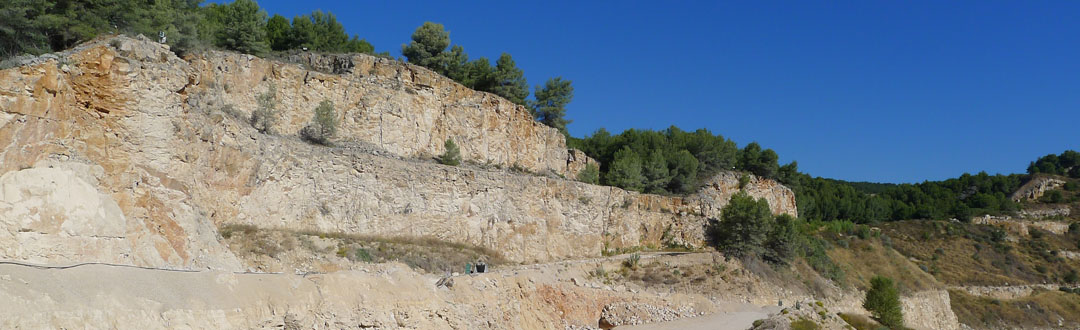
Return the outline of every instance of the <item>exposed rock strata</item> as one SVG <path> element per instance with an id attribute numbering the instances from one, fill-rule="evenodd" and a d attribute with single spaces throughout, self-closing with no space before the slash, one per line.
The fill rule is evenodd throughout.
<path id="1" fill-rule="evenodd" d="M 1045 176 L 1036 176 L 1023 185 L 1015 192 L 1010 195 L 1010 198 L 1015 201 L 1020 201 L 1025 199 L 1036 200 L 1043 196 L 1046 191 L 1053 190 L 1065 184 L 1065 181 L 1051 177 Z"/>
<path id="2" fill-rule="evenodd" d="M 993 225 L 998 226 L 1017 234 L 1024 236 L 1028 236 L 1031 227 L 1037 229 L 1060 235 L 1067 232 L 1069 224 L 1064 222 L 1053 221 L 1049 221 L 1014 219 L 1008 216 L 1000 217 L 987 215 L 982 217 L 976 217 L 972 219 L 972 223 L 976 224 Z"/>
<path id="3" fill-rule="evenodd" d="M 15 176 L 31 176 L 42 167 L 91 168 L 96 172 L 93 187 L 121 210 L 96 219 L 59 212 L 51 223 L 63 223 L 70 231 L 23 232 L 27 219 L 2 222 L 11 236 L 43 235 L 35 239 L 18 239 L 24 252 L 69 239 L 94 236 L 93 223 L 125 223 L 120 244 L 128 246 L 130 255 L 117 260 L 115 249 L 98 249 L 83 243 L 43 256 L 7 249 L 0 258 L 42 261 L 119 261 L 145 266 L 239 269 L 238 260 L 217 241 L 216 226 L 227 223 L 364 234 L 429 236 L 493 248 L 511 260 L 525 262 L 596 256 L 606 249 L 673 244 L 695 247 L 704 245 L 703 227 L 738 189 L 739 173 L 723 173 L 712 180 L 700 194 L 684 198 L 641 194 L 546 176 L 528 175 L 476 166 L 451 167 L 400 158 L 441 152 L 441 141 L 452 134 L 475 163 L 517 164 L 528 169 L 570 173 L 591 160 L 575 152 L 570 165 L 561 134 L 530 119 L 524 110 L 489 94 L 473 92 L 414 66 L 363 56 L 354 57 L 351 72 L 327 74 L 243 55 L 216 52 L 185 61 L 175 57 L 164 46 L 144 40 L 121 37 L 87 43 L 69 52 L 0 73 L 0 172 L 29 171 Z M 374 147 L 329 148 L 302 143 L 292 134 L 310 119 L 310 109 L 325 97 L 335 101 L 342 117 L 341 145 Z M 272 82 L 279 87 L 279 106 L 286 118 L 276 130 L 284 136 L 260 135 L 246 123 L 255 95 Z M 781 184 L 752 177 L 745 190 L 770 202 L 774 212 L 796 215 L 794 194 Z M 15 181 L 10 189 L 31 189 Z"/>
<path id="4" fill-rule="evenodd" d="M 314 108 L 324 99 L 334 102 L 340 126 L 338 140 L 369 143 L 401 157 L 432 157 L 443 153 L 445 139 L 453 139 L 459 147 L 464 160 L 510 167 L 516 166 L 535 172 L 551 172 L 574 178 L 589 160 L 583 153 L 568 152 L 563 134 L 534 120 L 526 109 L 493 94 L 475 91 L 424 68 L 389 59 L 360 54 L 348 55 L 323 55 L 304 53 L 293 57 L 303 65 L 271 61 L 248 55 L 222 52 L 211 52 L 206 55 L 191 58 L 192 82 L 186 93 L 210 92 L 221 97 L 223 103 L 245 115 L 250 115 L 257 106 L 256 97 L 275 85 L 278 105 L 283 118 L 273 129 L 283 135 L 294 135 L 311 121 Z M 195 104 L 200 108 L 213 105 Z"/>

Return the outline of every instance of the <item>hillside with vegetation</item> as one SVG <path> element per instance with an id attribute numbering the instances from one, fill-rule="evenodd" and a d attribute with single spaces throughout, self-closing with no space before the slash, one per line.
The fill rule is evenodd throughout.
<path id="1" fill-rule="evenodd" d="M 140 1 L 61 1 L 15 0 L 0 6 L 0 188 L 1 271 L 13 281 L 1 281 L 0 327 L 80 328 L 83 315 L 105 320 L 138 320 L 150 328 L 187 322 L 197 328 L 312 327 L 512 328 L 524 323 L 537 328 L 592 329 L 752 311 L 757 329 L 854 328 L 858 329 L 1079 328 L 1080 320 L 1080 152 L 1070 150 L 1038 158 L 1021 174 L 964 173 L 953 179 L 900 184 L 842 181 L 800 172 L 796 161 L 781 164 L 778 152 L 754 142 L 740 144 L 708 129 L 629 129 L 615 134 L 602 128 L 585 137 L 569 137 L 567 112 L 575 92 L 570 80 L 555 76 L 532 88 L 511 55 L 471 58 L 440 23 L 426 22 L 402 39 L 401 58 L 395 59 L 345 29 L 332 13 L 318 11 L 290 18 L 268 14 L 252 0 L 205 4 L 198 0 Z M 87 303 L 56 298 L 74 296 L 97 299 Z M 491 268 L 491 274 L 475 273 L 477 263 Z M 165 307 L 130 302 L 167 301 Z"/>

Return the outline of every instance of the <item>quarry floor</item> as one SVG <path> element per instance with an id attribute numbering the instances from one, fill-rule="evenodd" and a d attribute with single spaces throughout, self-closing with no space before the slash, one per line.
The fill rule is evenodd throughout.
<path id="1" fill-rule="evenodd" d="M 627 301 L 677 313 L 654 318 L 637 313 L 643 325 L 613 327 L 617 329 L 746 329 L 755 321 L 777 312 L 780 308 L 702 295 L 654 290 L 629 284 L 606 284 L 589 271 L 625 262 L 629 255 L 497 268 L 488 273 L 452 276 L 452 287 L 436 285 L 444 276 L 421 274 L 401 264 L 372 264 L 369 269 L 316 274 L 257 273 L 158 269 L 106 264 L 37 265 L 18 262 L 0 262 L 0 327 L 5 328 L 297 328 L 416 328 L 562 328 L 577 324 L 576 328 L 597 329 L 596 314 L 606 301 Z M 660 263 L 671 267 L 712 261 L 713 253 L 641 253 L 641 264 Z M 505 323 L 476 324 L 472 319 L 502 319 Z M 544 309 L 554 309 L 559 316 L 554 319 L 541 315 Z M 389 316 L 379 314 L 393 309 Z"/>

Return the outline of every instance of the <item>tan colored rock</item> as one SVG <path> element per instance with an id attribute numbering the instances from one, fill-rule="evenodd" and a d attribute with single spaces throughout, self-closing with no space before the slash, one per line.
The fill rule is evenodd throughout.
<path id="1" fill-rule="evenodd" d="M 685 198 L 648 195 L 545 176 L 526 175 L 474 166 L 450 167 L 405 158 L 442 153 L 442 142 L 447 136 L 458 140 L 466 157 L 478 163 L 516 164 L 535 171 L 571 174 L 593 160 L 567 149 L 560 133 L 531 119 L 524 109 L 490 94 L 472 91 L 421 68 L 367 56 L 355 56 L 332 65 L 353 70 L 328 74 L 239 54 L 214 52 L 185 61 L 173 56 L 165 46 L 142 39 L 121 37 L 92 41 L 61 55 L 74 61 L 67 70 L 55 71 L 56 60 L 0 71 L 0 113 L 0 174 L 45 162 L 74 163 L 100 169 L 95 189 L 111 197 L 129 224 L 125 244 L 154 247 L 160 259 L 140 257 L 129 262 L 150 266 L 238 269 L 237 259 L 220 244 L 215 227 L 227 223 L 362 234 L 428 236 L 497 249 L 512 261 L 526 262 L 597 256 L 605 249 L 674 244 L 700 248 L 707 219 L 716 217 L 738 185 L 739 173 L 721 173 L 701 194 Z M 311 109 L 325 97 L 336 102 L 343 125 L 338 141 L 349 147 L 328 148 L 299 142 L 294 133 L 310 119 Z M 284 118 L 276 136 L 257 133 L 247 122 L 256 95 L 272 82 L 277 85 Z M 747 192 L 768 199 L 775 213 L 796 213 L 793 193 L 777 183 L 752 177 Z M 48 260 L 94 261 L 119 259 L 85 249 L 65 249 Z M 35 256 L 11 252 L 1 258 L 31 259 Z"/>
<path id="2" fill-rule="evenodd" d="M 1044 195 L 1046 191 L 1053 190 L 1064 185 L 1066 181 L 1047 176 L 1036 176 L 1020 187 L 1017 191 L 1010 195 L 1010 198 L 1015 201 L 1020 201 L 1025 199 L 1032 200 L 1036 200 Z"/>
<path id="3" fill-rule="evenodd" d="M 294 59 L 307 65 L 287 64 L 234 53 L 213 52 L 190 60 L 195 72 L 194 83 L 186 91 L 190 93 L 211 92 L 221 97 L 221 102 L 248 117 L 256 107 L 255 97 L 273 85 L 277 88 L 278 107 L 284 117 L 274 129 L 282 135 L 294 135 L 311 121 L 314 108 L 324 99 L 334 102 L 340 124 L 338 141 L 351 141 L 374 145 L 400 157 L 430 158 L 443 153 L 445 139 L 453 139 L 460 148 L 463 160 L 506 167 L 519 166 L 534 172 L 551 172 L 574 178 L 587 161 L 582 153 L 569 153 L 561 133 L 534 120 L 526 109 L 493 94 L 474 91 L 425 68 L 388 59 L 359 54 L 349 55 L 322 55 L 303 53 Z"/>
<path id="4" fill-rule="evenodd" d="M 944 290 L 929 290 L 925 291 L 916 292 L 901 298 L 902 310 L 904 317 L 904 325 L 914 329 L 939 330 L 953 330 L 960 329 L 960 325 L 957 317 L 952 309 L 948 292 Z"/>

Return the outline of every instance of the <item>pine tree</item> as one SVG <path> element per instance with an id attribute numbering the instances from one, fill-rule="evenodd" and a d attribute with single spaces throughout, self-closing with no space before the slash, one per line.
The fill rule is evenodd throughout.
<path id="1" fill-rule="evenodd" d="M 643 173 L 646 179 L 644 187 L 645 191 L 649 193 L 659 194 L 666 193 L 666 188 L 671 178 L 667 165 L 668 164 L 660 149 L 654 149 L 649 155 L 643 163 Z"/>
<path id="2" fill-rule="evenodd" d="M 301 130 L 300 134 L 303 139 L 317 144 L 328 145 L 331 138 L 336 135 L 337 125 L 337 120 L 334 108 L 333 102 L 329 100 L 323 100 L 314 111 L 314 116 L 312 122 Z"/>
<path id="3" fill-rule="evenodd" d="M 728 204 L 721 211 L 721 221 L 710 229 L 710 234 L 718 244 L 719 249 L 724 252 L 727 258 L 740 258 L 750 256 L 761 256 L 764 251 L 764 244 L 772 228 L 773 218 L 768 203 L 765 199 L 756 199 L 741 191 L 731 197 Z"/>
<path id="4" fill-rule="evenodd" d="M 607 184 L 629 190 L 637 191 L 641 191 L 644 184 L 645 178 L 642 172 L 641 160 L 638 155 L 627 147 L 625 147 L 614 154 L 614 158 L 605 177 Z"/>
<path id="5" fill-rule="evenodd" d="M 566 127 L 571 121 L 564 118 L 566 114 L 566 107 L 571 101 L 573 97 L 573 88 L 570 80 L 564 80 L 560 77 L 548 79 L 544 86 L 537 85 L 535 88 L 535 95 L 536 101 L 531 102 L 530 105 L 533 115 L 537 120 L 548 126 L 556 128 L 565 135 L 568 135 Z"/>
<path id="6" fill-rule="evenodd" d="M 266 37 L 266 13 L 260 9 L 257 3 L 251 0 L 236 0 L 231 3 L 223 5 L 210 5 L 218 13 L 214 16 L 220 20 L 220 28 L 214 36 L 214 44 L 220 47 L 249 54 L 260 55 L 268 51 L 269 47 Z"/>
<path id="7" fill-rule="evenodd" d="M 494 84 L 489 91 L 519 105 L 525 105 L 525 99 L 529 94 L 528 85 L 523 73 L 516 65 L 510 54 L 503 53 L 497 61 L 494 76 Z"/>
<path id="8" fill-rule="evenodd" d="M 291 27 L 288 19 L 280 15 L 276 14 L 269 19 L 266 26 L 267 33 L 267 38 L 271 49 L 277 51 L 287 50 L 293 48 L 292 28 Z"/>
<path id="9" fill-rule="evenodd" d="M 599 169 L 595 163 L 590 163 L 583 169 L 578 174 L 578 181 L 591 184 L 599 184 Z"/>
<path id="10" fill-rule="evenodd" d="M 903 315 L 898 292 L 891 278 L 876 276 L 871 279 L 871 288 L 867 291 L 863 306 L 866 310 L 870 311 L 873 317 L 878 320 L 881 324 L 893 329 L 903 329 Z"/>
<path id="11" fill-rule="evenodd" d="M 412 41 L 407 45 L 402 45 L 402 53 L 407 59 L 409 63 L 415 64 L 430 68 L 437 67 L 437 58 L 450 44 L 449 32 L 445 30 L 442 24 L 430 22 L 425 22 L 423 25 L 417 28 L 411 37 Z"/>
<path id="12" fill-rule="evenodd" d="M 444 144 L 445 152 L 437 159 L 441 164 L 455 166 L 459 165 L 461 161 L 461 157 L 459 147 L 452 141 L 454 140 L 448 138 Z"/>

